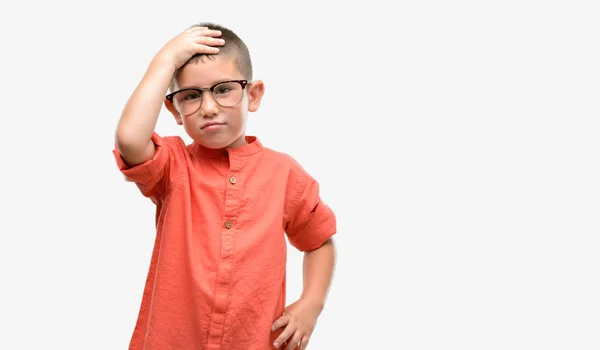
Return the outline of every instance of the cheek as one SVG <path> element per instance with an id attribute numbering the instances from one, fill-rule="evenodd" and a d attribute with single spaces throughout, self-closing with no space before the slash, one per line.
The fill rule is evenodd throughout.
<path id="1" fill-rule="evenodd" d="M 200 128 L 202 124 L 202 118 L 192 116 L 182 117 L 183 126 L 185 130 L 192 134 L 197 134 L 200 130 Z"/>
<path id="2" fill-rule="evenodd" d="M 245 121 L 245 115 L 243 106 L 239 105 L 236 109 L 231 111 L 231 113 L 229 113 L 228 118 L 231 122 L 237 125 L 242 125 Z"/>

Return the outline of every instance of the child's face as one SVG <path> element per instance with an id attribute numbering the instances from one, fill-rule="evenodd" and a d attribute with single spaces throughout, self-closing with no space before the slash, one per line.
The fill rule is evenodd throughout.
<path id="1" fill-rule="evenodd" d="M 178 112 L 174 105 L 166 100 L 165 105 L 174 116 L 178 124 L 183 125 L 188 135 L 195 141 L 208 148 L 216 149 L 228 147 L 234 148 L 245 144 L 245 130 L 248 111 L 253 112 L 258 109 L 264 90 L 264 84 L 260 81 L 249 82 L 241 91 L 240 101 L 236 103 L 238 99 L 231 99 L 232 89 L 241 89 L 241 85 L 234 83 L 228 86 L 218 86 L 213 93 L 206 90 L 202 92 L 198 110 L 190 114 L 183 115 Z M 186 65 L 181 72 L 177 80 L 177 89 L 194 88 L 208 88 L 221 82 L 244 79 L 233 59 L 226 56 L 217 56 L 216 59 L 205 59 Z M 178 108 L 182 110 L 181 105 L 198 99 L 198 93 L 193 91 L 185 99 L 181 99 L 182 93 L 177 94 L 180 98 Z"/>

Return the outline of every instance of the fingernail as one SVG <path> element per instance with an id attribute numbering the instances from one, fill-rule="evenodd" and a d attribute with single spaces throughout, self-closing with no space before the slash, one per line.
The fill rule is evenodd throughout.
<path id="1" fill-rule="evenodd" d="M 276 341 L 274 344 L 275 347 L 278 347 L 279 345 L 278 341 L 277 343 Z"/>

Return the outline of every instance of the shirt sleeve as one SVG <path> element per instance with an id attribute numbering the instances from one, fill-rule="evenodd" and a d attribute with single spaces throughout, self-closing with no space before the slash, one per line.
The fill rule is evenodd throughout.
<path id="1" fill-rule="evenodd" d="M 126 181 L 134 182 L 140 190 L 143 195 L 154 200 L 163 194 L 169 180 L 169 169 L 173 152 L 172 147 L 167 141 L 154 132 L 152 136 L 152 140 L 155 145 L 155 153 L 153 158 L 143 163 L 131 167 L 127 165 L 122 157 L 116 143 L 113 152 L 115 158 L 119 169 L 124 176 Z"/>
<path id="2" fill-rule="evenodd" d="M 319 194 L 319 183 L 308 174 L 304 173 L 297 185 L 293 197 L 291 209 L 286 223 L 285 230 L 291 245 L 301 251 L 310 251 L 318 248 L 337 232 L 336 218 L 334 213 L 329 206 L 324 203 Z"/>

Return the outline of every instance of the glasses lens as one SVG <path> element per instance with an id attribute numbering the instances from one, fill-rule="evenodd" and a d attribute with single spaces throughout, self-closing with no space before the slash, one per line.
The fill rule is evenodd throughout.
<path id="1" fill-rule="evenodd" d="M 222 83 L 216 86 L 213 91 L 213 95 L 217 103 L 219 103 L 221 106 L 228 107 L 235 105 L 241 101 L 243 93 L 242 87 L 239 83 L 235 82 L 225 82 L 227 83 Z"/>
<path id="2" fill-rule="evenodd" d="M 175 94 L 173 98 L 173 103 L 176 109 L 180 114 L 185 115 L 191 114 L 197 111 L 201 105 L 202 99 L 202 95 L 200 92 L 193 90 L 187 90 L 185 91 L 181 91 Z"/>

